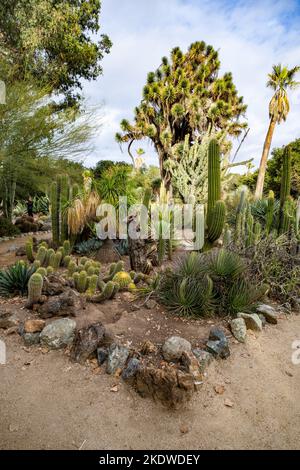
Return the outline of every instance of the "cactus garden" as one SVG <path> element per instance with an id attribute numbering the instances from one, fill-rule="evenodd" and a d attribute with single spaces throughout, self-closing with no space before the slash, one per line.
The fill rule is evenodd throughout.
<path id="1" fill-rule="evenodd" d="M 267 69 L 257 65 L 255 84 L 238 66 L 243 60 L 236 37 L 234 42 L 239 63 L 230 60 L 216 39 L 214 47 L 196 36 L 188 47 L 173 46 L 156 43 L 162 58 L 150 54 L 142 83 L 139 73 L 111 95 L 110 111 L 93 102 L 92 82 L 115 85 L 116 74 L 127 77 L 126 66 L 113 67 L 108 59 L 114 58 L 114 39 L 99 33 L 103 2 L 34 0 L 27 9 L 22 1 L 3 1 L 0 7 L 0 366 L 0 400 L 6 407 L 1 418 L 9 432 L 0 430 L 0 448 L 49 448 L 68 449 L 98 448 L 88 426 L 97 434 L 99 421 L 104 449 L 122 448 L 208 448 L 298 448 L 300 431 L 294 417 L 299 415 L 300 281 L 300 155 L 299 112 L 295 91 L 300 89 L 300 68 L 289 55 L 289 65 L 266 61 Z M 192 9 L 199 15 L 201 7 L 175 0 L 183 16 Z M 60 437 L 42 436 L 43 422 Z M 118 107 L 114 100 L 128 93 L 128 103 Z M 272 431 L 274 426 L 286 430 L 288 437 Z M 248 402 L 253 398 L 258 411 L 254 413 Z M 235 445 L 228 438 L 237 432 L 239 437 Z M 148 420 L 152 435 L 144 440 Z M 28 420 L 33 439 L 23 426 Z M 205 18 L 215 32 L 209 13 Z M 13 423 L 20 414 L 22 425 Z M 256 116 L 259 101 L 263 110 Z"/>

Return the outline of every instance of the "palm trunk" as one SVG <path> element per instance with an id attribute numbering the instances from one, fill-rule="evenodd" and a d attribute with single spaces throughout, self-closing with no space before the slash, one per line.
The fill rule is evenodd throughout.
<path id="1" fill-rule="evenodd" d="M 263 195 L 264 182 L 265 180 L 265 175 L 267 167 L 267 162 L 271 144 L 276 123 L 276 122 L 275 118 L 272 118 L 270 122 L 268 130 L 264 144 L 262 156 L 259 169 L 256 188 L 255 195 L 255 199 L 261 199 Z"/>

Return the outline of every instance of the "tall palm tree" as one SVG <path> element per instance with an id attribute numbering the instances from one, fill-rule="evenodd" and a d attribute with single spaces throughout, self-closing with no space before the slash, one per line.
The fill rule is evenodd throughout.
<path id="1" fill-rule="evenodd" d="M 296 73 L 300 70 L 299 66 L 294 67 L 291 69 L 284 67 L 280 64 L 273 66 L 272 73 L 268 74 L 269 79 L 266 86 L 272 88 L 275 92 L 269 104 L 269 115 L 270 121 L 268 131 L 265 140 L 260 164 L 255 194 L 256 200 L 262 197 L 268 157 L 275 127 L 275 126 L 286 120 L 290 107 L 287 91 L 289 89 L 295 89 L 300 83 L 295 80 Z"/>

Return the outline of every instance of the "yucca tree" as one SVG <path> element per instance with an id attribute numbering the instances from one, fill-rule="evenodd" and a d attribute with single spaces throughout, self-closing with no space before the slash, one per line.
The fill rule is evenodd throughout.
<path id="1" fill-rule="evenodd" d="M 187 134 L 191 143 L 197 140 L 200 144 L 202 138 L 208 131 L 221 132 L 231 136 L 238 136 L 247 125 L 240 120 L 246 110 L 243 98 L 239 96 L 230 72 L 219 77 L 220 63 L 217 51 L 211 46 L 202 41 L 193 43 L 185 54 L 177 47 L 172 50 L 170 60 L 166 57 L 162 57 L 162 63 L 156 71 L 148 74 L 147 82 L 144 88 L 141 102 L 135 110 L 135 119 L 133 124 L 124 119 L 121 123 L 122 132 L 117 134 L 116 138 L 119 143 L 127 142 L 129 151 L 133 142 L 148 137 L 152 142 L 158 155 L 161 175 L 167 188 L 168 188 L 171 177 L 169 170 L 165 166 L 166 160 L 171 157 L 174 146 L 183 143 Z"/>
<path id="2" fill-rule="evenodd" d="M 268 78 L 267 86 L 275 91 L 269 105 L 269 117 L 270 121 L 268 131 L 265 139 L 259 170 L 255 194 L 256 200 L 262 197 L 268 157 L 273 136 L 276 124 L 279 124 L 286 119 L 290 110 L 290 105 L 287 92 L 290 89 L 294 89 L 300 85 L 300 82 L 295 81 L 295 76 L 300 69 L 300 67 L 296 66 L 290 69 L 279 64 L 273 66 L 272 72 L 268 75 L 269 79 Z"/>

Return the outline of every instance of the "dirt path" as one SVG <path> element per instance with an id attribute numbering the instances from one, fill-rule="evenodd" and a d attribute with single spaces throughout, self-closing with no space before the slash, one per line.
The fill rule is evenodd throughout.
<path id="1" fill-rule="evenodd" d="M 291 316 L 282 320 L 277 327 L 268 326 L 259 337 L 250 335 L 245 346 L 232 344 L 232 357 L 224 362 L 218 362 L 210 367 L 207 380 L 202 389 L 184 410 L 173 412 L 166 410 L 149 400 L 142 399 L 123 383 L 119 385 L 117 394 L 110 391 L 116 380 L 104 374 L 96 375 L 87 367 L 71 364 L 63 352 L 52 352 L 45 354 L 32 348 L 27 352 L 22 347 L 21 339 L 17 336 L 6 337 L 0 332 L 0 338 L 5 339 L 7 346 L 8 364 L 0 367 L 0 449 L 79 449 L 137 449 L 296 449 L 300 447 L 300 366 L 291 364 L 292 341 L 300 338 L 300 316 Z M 213 388 L 217 385 L 225 385 L 224 395 L 218 395 Z M 233 401 L 233 407 L 229 408 L 224 405 L 225 398 Z M 189 427 L 186 435 L 179 431 L 183 425 Z"/>

